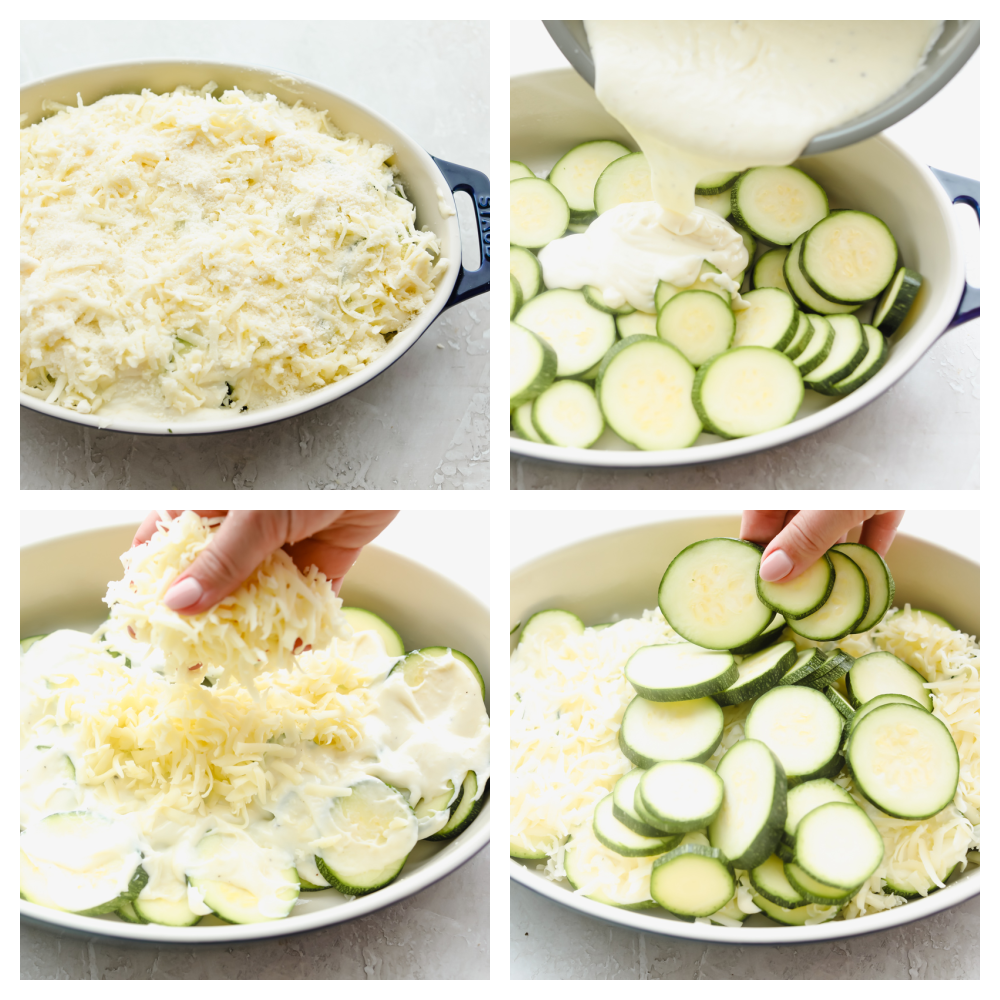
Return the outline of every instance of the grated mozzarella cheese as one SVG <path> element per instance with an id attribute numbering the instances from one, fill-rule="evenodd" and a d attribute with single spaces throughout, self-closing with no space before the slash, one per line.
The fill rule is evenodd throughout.
<path id="1" fill-rule="evenodd" d="M 360 372 L 433 296 L 435 283 L 446 267 L 434 233 L 415 229 L 415 208 L 406 198 L 391 161 L 393 149 L 336 129 L 321 112 L 282 103 L 273 96 L 231 90 L 216 99 L 212 82 L 197 92 L 183 86 L 168 94 L 113 95 L 80 107 L 49 106 L 55 115 L 21 130 L 21 392 L 85 413 L 131 409 L 167 416 L 232 413 L 274 405 Z"/>
<path id="2" fill-rule="evenodd" d="M 163 652 L 168 675 L 200 684 L 209 669 L 224 680 L 236 679 L 257 698 L 254 677 L 265 667 L 271 671 L 293 667 L 297 649 L 325 648 L 334 637 L 347 638 L 352 632 L 340 610 L 342 604 L 323 574 L 313 566 L 304 575 L 281 548 L 266 559 L 236 591 L 208 611 L 184 616 L 163 604 L 163 596 L 175 580 L 210 542 L 221 519 L 208 520 L 189 510 L 172 520 L 162 517 L 153 538 L 121 556 L 125 572 L 122 580 L 110 582 L 105 600 L 112 612 L 107 637 L 113 642 L 124 633 Z"/>

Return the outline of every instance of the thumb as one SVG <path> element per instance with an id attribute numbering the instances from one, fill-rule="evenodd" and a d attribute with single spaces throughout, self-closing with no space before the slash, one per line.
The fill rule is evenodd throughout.
<path id="1" fill-rule="evenodd" d="M 876 513 L 875 511 L 799 511 L 789 523 L 769 544 L 764 551 L 760 566 L 760 576 L 763 581 L 774 582 L 793 579 L 816 562 L 832 545 L 837 543 L 848 531 Z"/>

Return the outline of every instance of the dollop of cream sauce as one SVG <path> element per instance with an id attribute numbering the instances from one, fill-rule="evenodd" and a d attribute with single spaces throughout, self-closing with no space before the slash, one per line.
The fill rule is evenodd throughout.
<path id="1" fill-rule="evenodd" d="M 655 203 L 639 203 L 610 210 L 617 215 L 601 226 L 602 215 L 586 233 L 553 241 L 539 254 L 547 287 L 581 288 L 585 283 L 599 287 L 612 308 L 626 302 L 649 312 L 658 279 L 689 285 L 698 277 L 691 262 L 699 253 L 732 279 L 748 265 L 746 250 L 722 239 L 724 229 L 740 239 L 727 221 L 707 226 L 693 199 L 698 181 L 715 172 L 743 170 L 756 165 L 791 165 L 813 137 L 876 107 L 902 87 L 919 68 L 942 28 L 941 21 L 590 21 L 584 21 L 596 68 L 595 92 L 606 109 L 631 132 L 649 162 Z M 734 308 L 745 305 L 736 295 Z"/>

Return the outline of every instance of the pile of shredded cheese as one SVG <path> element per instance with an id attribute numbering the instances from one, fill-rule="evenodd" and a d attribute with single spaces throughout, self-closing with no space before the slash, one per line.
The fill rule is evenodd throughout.
<path id="1" fill-rule="evenodd" d="M 565 878 L 564 856 L 568 837 L 583 838 L 588 879 L 575 893 L 605 895 L 632 906 L 649 899 L 649 878 L 655 858 L 623 858 L 605 850 L 589 831 L 594 807 L 633 766 L 621 751 L 616 740 L 625 708 L 636 694 L 624 677 L 624 666 L 633 652 L 644 645 L 679 640 L 658 609 L 599 631 L 588 628 L 581 635 L 561 634 L 558 639 L 538 635 L 518 645 L 511 657 L 511 838 L 522 846 L 549 854 L 538 866 L 550 880 Z M 881 866 L 843 909 L 811 905 L 807 926 L 837 917 L 847 919 L 904 904 L 906 900 L 885 888 L 885 880 L 921 895 L 942 884 L 954 867 L 965 868 L 967 852 L 979 845 L 979 650 L 975 638 L 932 622 L 907 607 L 891 613 L 869 632 L 828 643 L 814 643 L 786 631 L 799 647 L 842 648 L 855 658 L 873 650 L 889 650 L 925 676 L 936 716 L 948 726 L 960 753 L 960 781 L 953 804 L 929 820 L 911 821 L 888 817 L 855 791 L 846 769 L 836 779 L 866 811 L 883 837 L 886 852 Z M 714 768 L 731 746 L 741 739 L 752 701 L 723 708 L 725 726 L 721 743 L 706 765 Z M 747 873 L 737 871 L 738 885 L 734 901 L 744 914 L 758 912 Z M 716 923 L 739 922 L 720 916 Z"/>
<path id="2" fill-rule="evenodd" d="M 206 519 L 189 510 L 172 520 L 163 514 L 153 538 L 123 554 L 124 578 L 110 583 L 105 600 L 112 612 L 107 635 L 113 641 L 115 633 L 127 632 L 130 637 L 162 651 L 169 675 L 199 684 L 209 670 L 224 681 L 234 678 L 257 697 L 254 679 L 259 672 L 291 669 L 297 654 L 309 647 L 326 648 L 335 637 L 347 638 L 352 632 L 340 610 L 342 603 L 323 574 L 313 566 L 303 574 L 283 549 L 270 554 L 237 590 L 208 611 L 188 616 L 169 609 L 162 600 L 171 585 L 210 542 L 221 519 Z"/>
<path id="3" fill-rule="evenodd" d="M 435 283 L 445 268 L 435 234 L 415 229 L 415 213 L 391 164 L 392 149 L 336 129 L 321 112 L 235 89 L 215 99 L 211 82 L 197 92 L 182 86 L 170 94 L 111 95 L 85 107 L 48 106 L 53 116 L 21 130 L 21 392 L 85 413 L 129 409 L 166 417 L 209 411 L 214 415 L 266 407 L 361 372 L 433 296 Z"/>
<path id="4" fill-rule="evenodd" d="M 268 791 L 282 775 L 298 783 L 309 777 L 284 762 L 290 757 L 308 771 L 309 761 L 298 749 L 308 741 L 342 750 L 352 749 L 359 736 L 357 724 L 372 708 L 371 693 L 364 685 L 367 679 L 334 644 L 330 650 L 302 654 L 295 669 L 267 672 L 255 680 L 262 697 L 256 700 L 236 681 L 211 687 L 173 683 L 156 672 L 129 669 L 123 657 L 108 656 L 109 644 L 95 639 L 84 658 L 71 660 L 62 674 L 50 675 L 32 690 L 43 706 L 32 723 L 35 730 L 76 724 L 82 734 L 83 750 L 75 778 L 82 785 L 101 786 L 112 803 L 120 801 L 119 789 L 126 790 L 153 810 L 205 816 L 213 806 L 221 805 L 244 823 L 252 800 L 266 801 Z"/>

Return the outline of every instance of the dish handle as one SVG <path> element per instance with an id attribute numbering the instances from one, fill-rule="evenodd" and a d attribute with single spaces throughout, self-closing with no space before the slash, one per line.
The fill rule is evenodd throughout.
<path id="1" fill-rule="evenodd" d="M 431 156 L 444 176 L 452 192 L 462 191 L 468 194 L 472 200 L 475 210 L 481 262 L 477 270 L 469 270 L 461 266 L 458 279 L 445 309 L 490 289 L 490 182 L 488 177 L 479 171 Z"/>
<path id="2" fill-rule="evenodd" d="M 980 221 L 980 182 L 931 167 L 932 171 L 945 190 L 953 204 L 961 203 L 971 206 Z M 947 329 L 955 327 L 980 316 L 980 288 L 971 286 L 966 282 L 958 308 Z"/>

